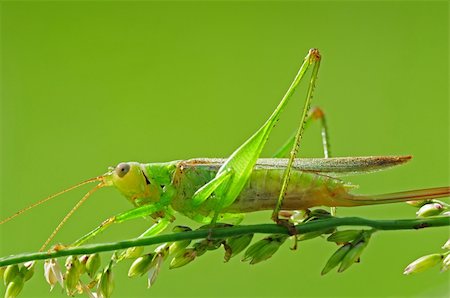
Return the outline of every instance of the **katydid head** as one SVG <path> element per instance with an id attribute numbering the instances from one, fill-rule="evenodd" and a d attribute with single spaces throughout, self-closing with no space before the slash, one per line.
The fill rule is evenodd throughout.
<path id="1" fill-rule="evenodd" d="M 105 184 L 114 186 L 135 205 L 140 205 L 144 203 L 154 202 L 159 200 L 159 195 L 160 191 L 159 186 L 151 182 L 150 178 L 146 174 L 140 163 L 134 162 L 122 162 L 110 171 L 104 175 Z"/>

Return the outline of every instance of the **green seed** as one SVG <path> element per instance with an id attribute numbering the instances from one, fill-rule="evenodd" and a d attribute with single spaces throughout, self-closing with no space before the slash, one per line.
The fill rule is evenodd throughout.
<path id="1" fill-rule="evenodd" d="M 253 234 L 246 234 L 246 235 L 231 237 L 227 239 L 225 243 L 226 251 L 224 259 L 225 263 L 229 261 L 231 257 L 233 257 L 237 255 L 241 252 L 251 243 L 253 236 Z"/>
<path id="2" fill-rule="evenodd" d="M 347 269 L 358 260 L 364 249 L 367 245 L 367 242 L 363 241 L 359 241 L 361 242 L 356 243 L 344 257 L 338 270 L 338 272 L 342 272 L 346 270 Z"/>
<path id="3" fill-rule="evenodd" d="M 337 231 L 335 232 L 327 238 L 327 241 L 338 243 L 346 243 L 350 242 L 354 240 L 359 236 L 361 235 L 362 231 L 360 230 L 344 230 L 342 231 Z"/>
<path id="4" fill-rule="evenodd" d="M 437 203 L 428 203 L 430 204 L 426 204 L 419 209 L 416 213 L 417 216 L 420 217 L 426 217 L 438 215 L 443 211 L 444 211 L 444 207 L 441 204 Z"/>
<path id="5" fill-rule="evenodd" d="M 102 297 L 107 298 L 111 297 L 114 288 L 113 271 L 112 273 L 111 262 L 105 269 L 101 275 L 98 289 L 99 293 Z"/>
<path id="6" fill-rule="evenodd" d="M 441 262 L 443 258 L 443 255 L 439 254 L 429 254 L 431 255 L 427 255 L 423 256 L 409 264 L 405 269 L 403 273 L 403 274 L 407 275 L 424 271 L 430 268 L 435 266 Z"/>
<path id="7" fill-rule="evenodd" d="M 129 271 L 128 272 L 128 277 L 132 278 L 134 277 L 141 276 L 149 271 L 150 268 L 152 264 L 152 261 L 155 255 L 154 253 L 150 254 L 147 254 L 140 257 L 136 259 L 130 267 Z"/>
<path id="8" fill-rule="evenodd" d="M 79 261 L 78 257 L 74 256 L 71 256 L 67 258 L 66 263 L 65 265 L 67 270 L 64 278 L 64 282 L 67 293 L 67 295 L 72 296 L 77 290 L 77 288 L 81 274 L 82 270 L 80 261 Z"/>
<path id="9" fill-rule="evenodd" d="M 169 255 L 177 255 L 179 252 L 184 250 L 191 242 L 191 240 L 180 240 L 182 241 L 177 241 L 171 244 L 169 248 Z"/>
<path id="10" fill-rule="evenodd" d="M 430 200 L 419 200 L 417 201 L 406 201 L 407 204 L 411 206 L 419 208 L 431 202 Z"/>
<path id="11" fill-rule="evenodd" d="M 342 260 L 352 247 L 351 243 L 347 243 L 339 248 L 329 259 L 326 264 L 321 273 L 321 275 L 324 275 L 337 266 Z"/>
<path id="12" fill-rule="evenodd" d="M 204 254 L 208 249 L 208 243 L 205 241 L 202 241 L 198 242 L 193 245 L 193 249 L 195 250 L 196 254 L 197 258 L 198 257 Z M 185 253 L 185 250 L 182 250 L 182 251 L 177 254 L 179 255 Z"/>
<path id="13" fill-rule="evenodd" d="M 28 281 L 34 275 L 35 267 L 35 261 L 32 261 L 24 263 L 24 265 L 20 270 L 20 271 L 24 278 L 24 281 Z"/>
<path id="14" fill-rule="evenodd" d="M 298 234 L 297 237 L 297 241 L 304 241 L 316 238 L 328 232 L 327 230 L 318 230 L 320 231 L 306 232 L 308 233 Z"/>
<path id="15" fill-rule="evenodd" d="M 17 297 L 23 288 L 24 284 L 24 281 L 22 276 L 18 275 L 11 281 L 9 283 L 6 289 L 5 296 L 5 298 L 12 298 Z"/>
<path id="16" fill-rule="evenodd" d="M 250 264 L 255 264 L 268 259 L 273 256 L 273 255 L 280 247 L 284 243 L 288 236 L 284 235 L 273 235 L 263 239 L 250 246 L 245 253 L 244 257 L 242 261 L 250 261 Z"/>
<path id="17" fill-rule="evenodd" d="M 19 275 L 20 275 L 20 271 L 18 265 L 16 264 L 12 265 L 7 266 L 4 272 L 4 285 L 7 286 L 11 282 Z"/>
<path id="18" fill-rule="evenodd" d="M 89 276 L 89 277 L 93 278 L 100 267 L 101 265 L 101 260 L 100 255 L 96 253 L 96 254 L 89 255 L 89 256 L 86 262 L 86 271 Z"/>
<path id="19" fill-rule="evenodd" d="M 186 265 L 191 262 L 196 258 L 197 254 L 196 250 L 192 248 L 187 248 L 189 249 L 185 249 L 182 253 L 180 252 L 177 256 L 173 258 L 169 266 L 169 269 L 172 269 L 181 267 Z"/>

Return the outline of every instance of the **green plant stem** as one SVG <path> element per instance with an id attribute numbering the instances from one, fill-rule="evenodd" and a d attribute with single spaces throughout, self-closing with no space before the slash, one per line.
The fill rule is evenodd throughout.
<path id="1" fill-rule="evenodd" d="M 21 263 L 29 261 L 54 258 L 73 255 L 91 254 L 95 253 L 119 250 L 139 246 L 144 246 L 184 240 L 191 240 L 208 238 L 227 238 L 227 237 L 258 233 L 265 234 L 290 234 L 286 227 L 275 224 L 258 224 L 256 225 L 246 225 L 222 228 L 202 229 L 186 232 L 182 232 L 149 237 L 137 238 L 115 242 L 94 244 L 68 248 L 56 251 L 27 253 L 0 258 L 0 267 L 8 265 Z M 341 218 L 335 217 L 326 218 L 315 220 L 295 226 L 299 234 L 344 226 L 362 226 L 371 227 L 378 230 L 399 230 L 418 229 L 430 227 L 450 226 L 450 217 L 442 217 L 437 217 L 395 220 L 373 220 L 356 217 L 345 217 Z"/>

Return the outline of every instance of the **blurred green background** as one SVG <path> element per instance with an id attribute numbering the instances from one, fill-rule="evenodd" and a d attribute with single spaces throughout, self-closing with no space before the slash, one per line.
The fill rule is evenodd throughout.
<path id="1" fill-rule="evenodd" d="M 0 218 L 70 185 L 101 173 L 121 161 L 155 162 L 198 157 L 226 157 L 264 122 L 286 90 L 309 48 L 318 47 L 323 56 L 314 102 L 326 111 L 330 128 L 332 153 L 336 156 L 411 154 L 415 157 L 410 164 L 387 172 L 348 178 L 359 185 L 361 193 L 381 193 L 449 184 L 448 2 L 419 1 L 373 2 L 338 1 L 326 2 L 143 2 L 84 2 L 1 2 L 1 177 Z M 154 287 L 147 291 L 145 278 L 133 280 L 126 278 L 127 265 L 117 267 L 115 297 L 250 297 L 363 297 L 449 297 L 449 274 L 440 274 L 437 269 L 413 276 L 402 276 L 403 267 L 419 256 L 438 251 L 448 237 L 448 228 L 429 230 L 379 233 L 374 236 L 362 259 L 345 273 L 320 276 L 321 269 L 336 247 L 320 239 L 302 243 L 297 251 L 291 251 L 287 245 L 269 261 L 252 267 L 237 260 L 222 264 L 222 252 L 210 252 L 188 266 L 175 270 L 163 269 Z M 1 255 L 37 250 L 65 214 L 86 191 L 88 187 L 72 192 L 1 227 Z M 54 241 L 68 244 L 94 227 L 107 217 L 132 207 L 113 189 L 105 189 L 98 192 L 75 213 Z M 284 114 L 264 153 L 267 157 L 278 148 L 296 127 L 305 91 L 304 85 Z M 415 210 L 404 203 L 366 208 L 339 209 L 339 214 L 378 218 L 413 218 Z M 110 229 L 95 241 L 106 241 L 134 237 L 146 229 L 148 221 L 136 220 Z M 64 297 L 59 288 L 50 293 L 40 273 L 26 284 L 22 297 Z M 314 125 L 305 135 L 301 156 L 321 156 L 319 128 Z M 269 212 L 249 215 L 245 223 L 269 222 Z M 179 223 L 193 224 L 179 215 Z"/>

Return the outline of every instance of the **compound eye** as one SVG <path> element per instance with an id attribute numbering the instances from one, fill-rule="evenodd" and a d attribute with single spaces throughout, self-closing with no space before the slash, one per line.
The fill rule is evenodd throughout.
<path id="1" fill-rule="evenodd" d="M 116 174 L 121 178 L 125 176 L 129 171 L 130 169 L 130 165 L 127 163 L 121 163 L 117 165 L 115 169 Z"/>

